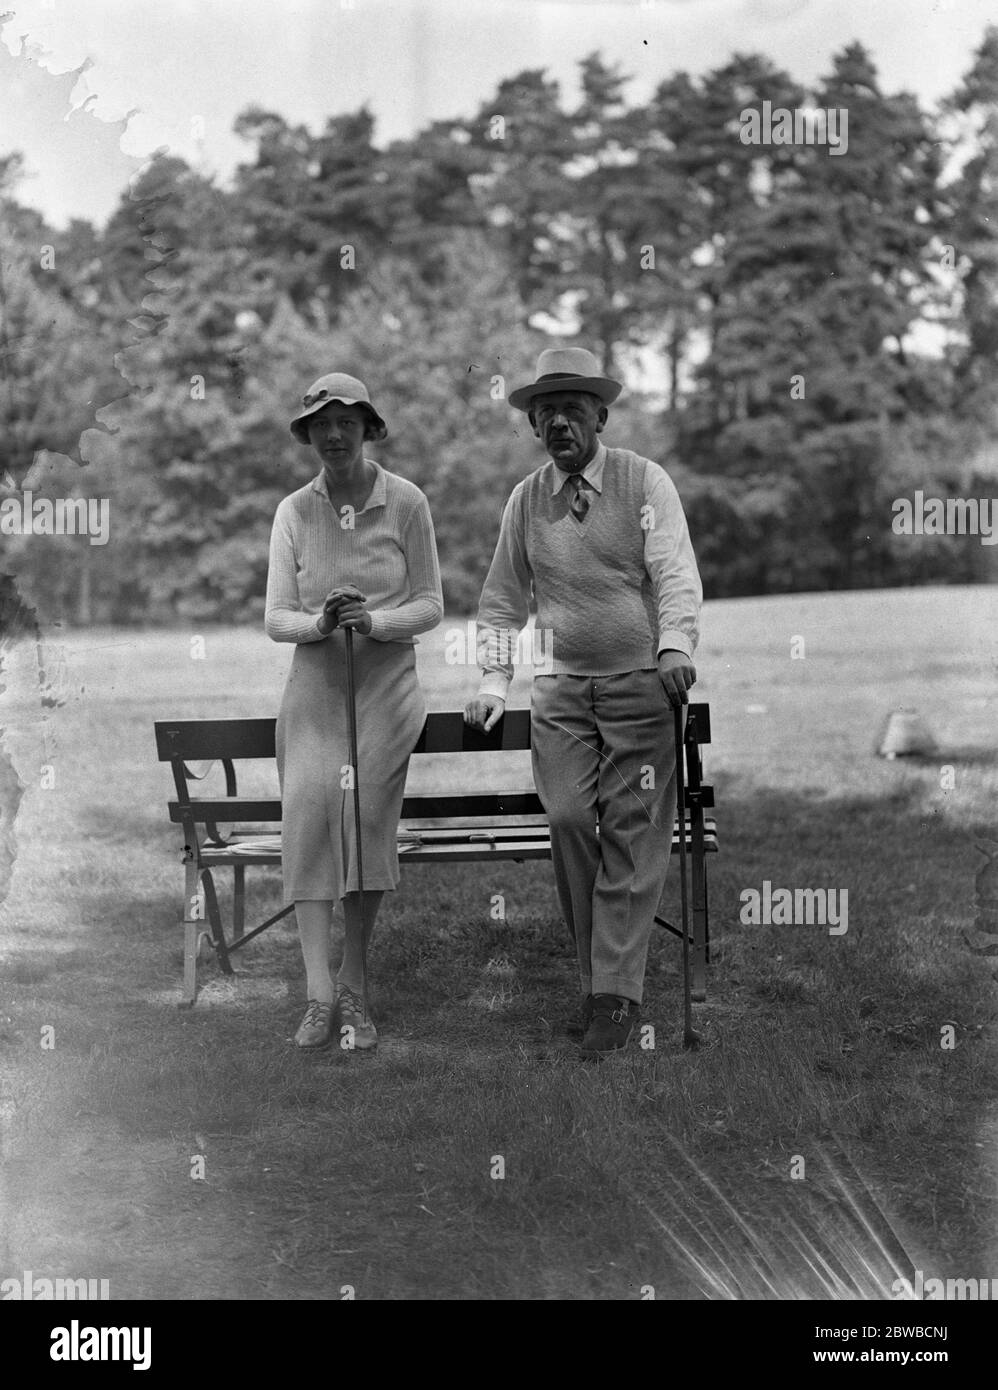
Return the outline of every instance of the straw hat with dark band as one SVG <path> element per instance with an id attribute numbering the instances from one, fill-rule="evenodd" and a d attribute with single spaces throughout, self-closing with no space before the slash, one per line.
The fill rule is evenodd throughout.
<path id="1" fill-rule="evenodd" d="M 540 353 L 536 366 L 537 378 L 532 384 L 515 389 L 509 396 L 509 404 L 518 410 L 529 412 L 533 400 L 540 395 L 566 391 L 577 391 L 595 394 L 606 406 L 616 400 L 622 389 L 621 383 L 603 376 L 596 357 L 587 350 L 579 348 L 551 348 Z"/>

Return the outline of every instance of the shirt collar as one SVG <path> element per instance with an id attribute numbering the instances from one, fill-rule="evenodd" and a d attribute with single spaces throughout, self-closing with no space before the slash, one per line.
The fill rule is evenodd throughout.
<path id="1" fill-rule="evenodd" d="M 386 505 L 386 476 L 385 471 L 377 461 L 364 456 L 364 461 L 373 464 L 377 473 L 370 495 L 361 511 L 365 511 L 372 508 Z M 325 477 L 323 469 L 310 485 L 312 491 L 317 492 L 327 503 L 331 505 L 328 493 L 325 486 Z"/>
<path id="2" fill-rule="evenodd" d="M 599 443 L 595 455 L 584 468 L 581 475 L 591 486 L 598 495 L 602 492 L 602 478 L 607 452 L 605 444 Z M 557 495 L 572 475 L 563 470 L 552 460 L 552 494 Z"/>

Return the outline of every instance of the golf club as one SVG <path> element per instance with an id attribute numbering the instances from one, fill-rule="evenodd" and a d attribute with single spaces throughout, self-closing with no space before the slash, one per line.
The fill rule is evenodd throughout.
<path id="1" fill-rule="evenodd" d="M 696 1048 L 702 1041 L 702 1035 L 693 1028 L 689 950 L 689 909 L 687 891 L 687 855 L 686 840 L 683 705 L 676 705 L 674 711 L 678 831 L 680 870 L 682 945 L 684 996 L 684 1028 L 683 1045 L 684 1049 Z"/>
<path id="2" fill-rule="evenodd" d="M 366 950 L 366 925 L 364 915 L 364 898 L 362 844 L 356 713 L 356 695 L 353 650 L 353 630 L 347 626 L 345 634 L 346 663 L 348 691 L 348 710 L 351 766 L 353 771 L 353 793 L 356 839 L 358 894 L 360 910 L 361 938 L 362 997 L 365 1023 L 368 1018 L 368 1000 Z"/>

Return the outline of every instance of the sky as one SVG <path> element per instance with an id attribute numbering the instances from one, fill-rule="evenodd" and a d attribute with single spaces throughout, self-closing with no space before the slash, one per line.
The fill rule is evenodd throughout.
<path id="1" fill-rule="evenodd" d="M 735 52 L 761 52 L 806 84 L 828 70 L 832 54 L 857 38 L 873 52 L 885 91 L 911 90 L 929 107 L 958 84 L 989 22 L 998 22 L 996 0 L 229 0 L 227 0 L 16 0 L 0 19 L 0 154 L 21 151 L 29 174 L 18 195 L 60 226 L 73 216 L 102 222 L 114 208 L 130 177 L 156 149 L 169 149 L 205 172 L 225 178 L 251 150 L 231 133 L 236 114 L 254 104 L 318 131 L 329 117 L 368 104 L 377 119 L 377 143 L 408 135 L 431 120 L 473 114 L 501 81 L 526 68 L 544 68 L 570 99 L 577 93 L 578 60 L 596 49 L 632 78 L 628 95 L 639 101 L 676 70 L 699 74 L 723 63 Z"/>

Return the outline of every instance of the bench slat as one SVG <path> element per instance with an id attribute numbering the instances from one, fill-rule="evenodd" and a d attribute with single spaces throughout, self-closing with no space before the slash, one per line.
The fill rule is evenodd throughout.
<path id="1" fill-rule="evenodd" d="M 468 793 L 463 795 L 429 794 L 420 794 L 404 797 L 402 811 L 402 817 L 443 818 L 466 815 L 483 817 L 494 816 L 543 814 L 543 806 L 536 792 L 502 792 L 498 793 Z"/>
<path id="2" fill-rule="evenodd" d="M 186 815 L 198 823 L 212 820 L 226 824 L 244 821 L 282 822 L 282 804 L 280 799 L 257 799 L 240 796 L 234 797 L 219 797 L 210 798 L 191 798 L 187 805 L 173 799 L 168 803 L 171 822 L 181 823 Z"/>
<path id="3" fill-rule="evenodd" d="M 459 843 L 415 846 L 407 849 L 400 847 L 399 854 L 400 862 L 433 862 L 480 861 L 490 858 L 501 860 L 546 860 L 550 858 L 550 847 L 548 842 L 529 840 L 525 841 L 506 841 L 501 846 L 478 842 L 472 845 Z"/>
<path id="4" fill-rule="evenodd" d="M 543 805 L 535 792 L 502 792 L 458 795 L 418 794 L 404 797 L 401 816 L 402 820 L 428 819 L 479 818 L 486 821 L 497 816 L 544 817 Z M 197 823 L 212 821 L 229 825 L 246 821 L 281 823 L 282 805 L 280 799 L 217 796 L 210 798 L 192 798 L 185 804 L 173 799 L 168 802 L 171 823 L 179 824 L 188 816 Z M 713 805 L 712 797 L 703 804 Z"/>
<path id="5" fill-rule="evenodd" d="M 536 793 L 485 793 L 459 796 L 421 794 L 404 798 L 402 812 L 403 817 L 443 818 L 461 815 L 480 816 L 542 814 L 543 807 Z M 193 797 L 186 805 L 175 800 L 169 802 L 171 822 L 179 823 L 187 816 L 200 823 L 210 820 L 230 824 L 243 821 L 282 821 L 282 804 L 280 799 L 261 799 L 219 796 L 211 798 Z"/>
<path id="6" fill-rule="evenodd" d="M 465 724 L 462 712 L 435 712 L 429 714 L 413 753 L 475 752 L 523 750 L 530 748 L 530 710 L 519 709 L 506 711 L 496 727 L 486 734 Z"/>
<path id="7" fill-rule="evenodd" d="M 178 757 L 187 761 L 275 757 L 276 718 L 155 721 L 155 730 L 158 758 L 162 762 Z M 465 724 L 461 711 L 433 712 L 429 714 L 413 754 L 526 750 L 530 748 L 530 711 L 525 709 L 506 710 L 496 727 L 488 735 Z M 689 711 L 696 716 L 698 742 L 705 745 L 711 742 L 708 704 L 692 703 Z"/>
<path id="8" fill-rule="evenodd" d="M 178 756 L 186 761 L 215 759 L 264 758 L 276 756 L 275 732 L 277 719 L 269 718 L 158 721 L 154 724 L 159 761 L 167 761 Z"/>
<path id="9" fill-rule="evenodd" d="M 532 839 L 523 841 L 505 840 L 494 845 L 478 841 L 472 844 L 449 842 L 425 845 L 402 845 L 399 849 L 400 862 L 440 862 L 459 860 L 475 861 L 490 858 L 501 860 L 527 858 L 541 860 L 550 859 L 550 842 Z M 264 854 L 239 854 L 224 850 L 204 849 L 202 853 L 202 860 L 206 868 L 248 866 L 262 866 L 277 867 L 280 863 L 280 853 Z M 705 853 L 718 853 L 716 836 L 705 835 Z M 687 836 L 688 847 L 692 848 L 691 837 Z M 678 844 L 678 838 L 674 837 L 673 848 Z"/>
<path id="10" fill-rule="evenodd" d="M 455 826 L 450 828 L 432 827 L 416 831 L 417 840 L 411 831 L 400 828 L 398 835 L 398 852 L 405 858 L 431 859 L 438 850 L 454 851 L 451 857 L 472 858 L 477 850 L 490 857 L 513 857 L 529 847 L 539 851 L 533 857 L 546 858 L 550 857 L 550 840 L 546 826 L 528 827 L 493 827 L 487 839 L 476 827 Z M 280 835 L 259 836 L 236 831 L 233 843 L 224 847 L 202 846 L 202 860 L 207 864 L 278 864 L 280 860 Z M 705 821 L 704 830 L 705 849 L 709 852 L 718 851 L 716 824 L 712 818 Z M 678 845 L 678 824 L 673 825 L 672 846 Z M 687 822 L 686 838 L 688 846 L 692 847 L 692 830 Z"/>

